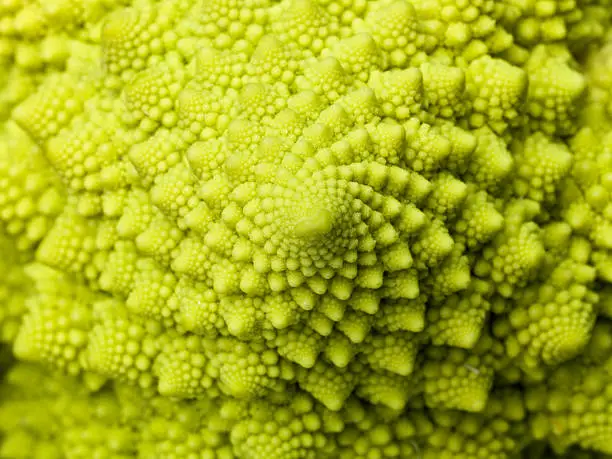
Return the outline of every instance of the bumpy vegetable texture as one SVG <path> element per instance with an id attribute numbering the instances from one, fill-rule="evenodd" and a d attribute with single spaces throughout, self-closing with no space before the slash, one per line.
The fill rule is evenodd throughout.
<path id="1" fill-rule="evenodd" d="M 0 389 L 0 458 L 105 458 L 300 459 L 612 457 L 612 36 L 609 32 L 612 4 L 607 0 L 165 0 L 3 0 L 0 5 L 0 338 L 4 343 Z"/>

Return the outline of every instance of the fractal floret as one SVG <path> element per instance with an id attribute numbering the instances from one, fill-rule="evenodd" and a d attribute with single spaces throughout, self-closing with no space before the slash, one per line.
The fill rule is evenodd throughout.
<path id="1" fill-rule="evenodd" d="M 142 458 L 147 459 L 465 459 L 612 458 L 612 2 L 605 0 L 3 0 L 0 9 L 0 457 L 10 459 Z"/>

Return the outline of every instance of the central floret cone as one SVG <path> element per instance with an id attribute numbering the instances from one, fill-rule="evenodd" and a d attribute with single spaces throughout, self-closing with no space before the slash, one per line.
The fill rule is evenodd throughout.
<path id="1" fill-rule="evenodd" d="M 294 233 L 296 237 L 303 239 L 316 238 L 322 238 L 329 235 L 333 228 L 335 219 L 333 213 L 328 209 L 321 207 L 317 207 L 307 210 L 303 216 L 296 221 Z"/>

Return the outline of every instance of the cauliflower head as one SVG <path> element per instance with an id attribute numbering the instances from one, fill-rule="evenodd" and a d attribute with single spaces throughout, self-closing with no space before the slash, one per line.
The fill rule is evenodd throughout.
<path id="1" fill-rule="evenodd" d="M 399 458 L 431 459 L 612 458 L 612 2 L 602 0 L 2 0 L 0 9 L 0 458 L 372 459 Z"/>

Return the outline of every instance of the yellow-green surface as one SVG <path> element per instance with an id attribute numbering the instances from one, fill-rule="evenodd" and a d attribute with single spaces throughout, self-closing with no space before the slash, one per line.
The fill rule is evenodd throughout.
<path id="1" fill-rule="evenodd" d="M 389 458 L 439 459 L 604 458 L 612 456 L 612 39 L 609 0 L 284 0 L 0 0 L 0 341 L 0 458 L 378 459 Z"/>

